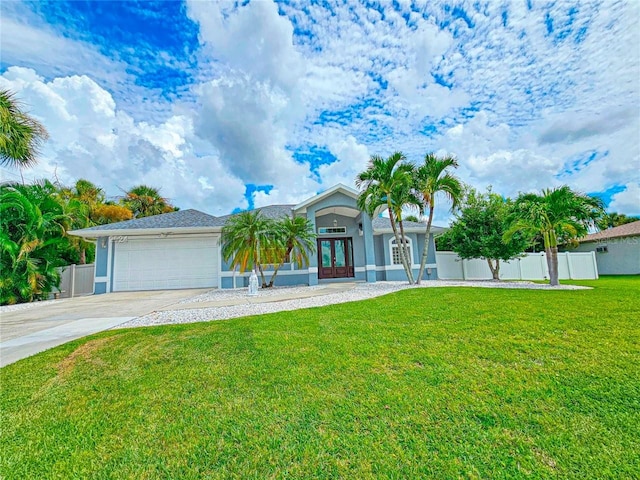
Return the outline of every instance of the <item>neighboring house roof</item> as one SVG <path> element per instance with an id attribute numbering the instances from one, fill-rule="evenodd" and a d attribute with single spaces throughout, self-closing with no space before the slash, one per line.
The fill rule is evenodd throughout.
<path id="1" fill-rule="evenodd" d="M 215 217 L 200 211 L 192 209 L 183 210 L 125 221 L 86 228 L 69 232 L 71 234 L 89 238 L 94 238 L 98 236 L 121 235 L 133 230 L 140 231 L 145 231 L 159 229 L 167 230 L 178 229 L 199 229 L 224 226 L 224 221 L 219 217 Z"/>
<path id="2" fill-rule="evenodd" d="M 578 240 L 580 243 L 587 242 L 600 241 L 610 239 L 640 235 L 640 220 L 630 223 L 612 228 L 588 235 Z"/>

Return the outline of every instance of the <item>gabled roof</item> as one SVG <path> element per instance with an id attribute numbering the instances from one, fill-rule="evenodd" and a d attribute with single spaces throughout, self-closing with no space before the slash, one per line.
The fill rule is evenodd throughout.
<path id="1" fill-rule="evenodd" d="M 133 230 L 137 231 L 141 230 L 145 231 L 159 229 L 167 230 L 176 229 L 204 229 L 224 226 L 224 221 L 219 217 L 215 217 L 200 211 L 191 209 L 173 212 L 109 224 L 101 225 L 78 230 L 70 231 L 69 234 L 90 238 L 94 238 L 98 236 L 121 235 Z"/>
<path id="2" fill-rule="evenodd" d="M 630 223 L 588 235 L 578 240 L 580 243 L 596 241 L 632 236 L 640 236 L 640 220 Z"/>
<path id="3" fill-rule="evenodd" d="M 294 209 L 296 211 L 305 209 L 309 206 L 337 192 L 340 192 L 355 199 L 357 199 L 359 195 L 357 191 L 343 184 L 339 183 L 325 191 L 310 198 L 295 206 Z"/>

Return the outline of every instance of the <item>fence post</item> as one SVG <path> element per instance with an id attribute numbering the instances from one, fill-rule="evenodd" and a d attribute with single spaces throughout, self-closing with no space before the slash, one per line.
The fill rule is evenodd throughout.
<path id="1" fill-rule="evenodd" d="M 463 259 L 461 260 L 462 264 L 463 280 L 466 280 L 467 276 L 466 261 L 467 260 Z"/>
<path id="2" fill-rule="evenodd" d="M 597 263 L 596 255 L 595 251 L 591 251 L 592 265 L 593 268 L 595 273 L 595 279 L 599 279 L 599 273 Z"/>
<path id="3" fill-rule="evenodd" d="M 75 278 L 76 270 L 75 272 L 76 265 L 72 264 L 70 268 L 71 271 L 70 276 L 70 298 L 74 298 L 75 290 Z"/>

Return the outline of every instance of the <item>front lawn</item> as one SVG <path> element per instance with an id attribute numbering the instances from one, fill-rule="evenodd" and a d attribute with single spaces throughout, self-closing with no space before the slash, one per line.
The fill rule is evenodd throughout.
<path id="1" fill-rule="evenodd" d="M 579 283 L 596 288 L 582 291 L 541 291 L 459 288 L 413 289 L 362 302 L 216 322 L 110 331 L 76 341 L 0 369 L 0 478 L 486 478 L 637 478 L 640 471 L 640 301 L 640 277 L 611 278 Z"/>

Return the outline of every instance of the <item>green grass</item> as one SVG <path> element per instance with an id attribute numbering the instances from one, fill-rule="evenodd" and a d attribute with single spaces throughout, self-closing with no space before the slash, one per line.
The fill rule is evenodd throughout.
<path id="1" fill-rule="evenodd" d="M 1 478 L 474 478 L 637 478 L 640 471 L 640 420 L 639 277 L 611 278 L 578 283 L 595 287 L 585 291 L 542 291 L 448 288 L 407 290 L 368 301 L 217 322 L 110 331 L 70 343 L 2 369 L 0 465 Z"/>

